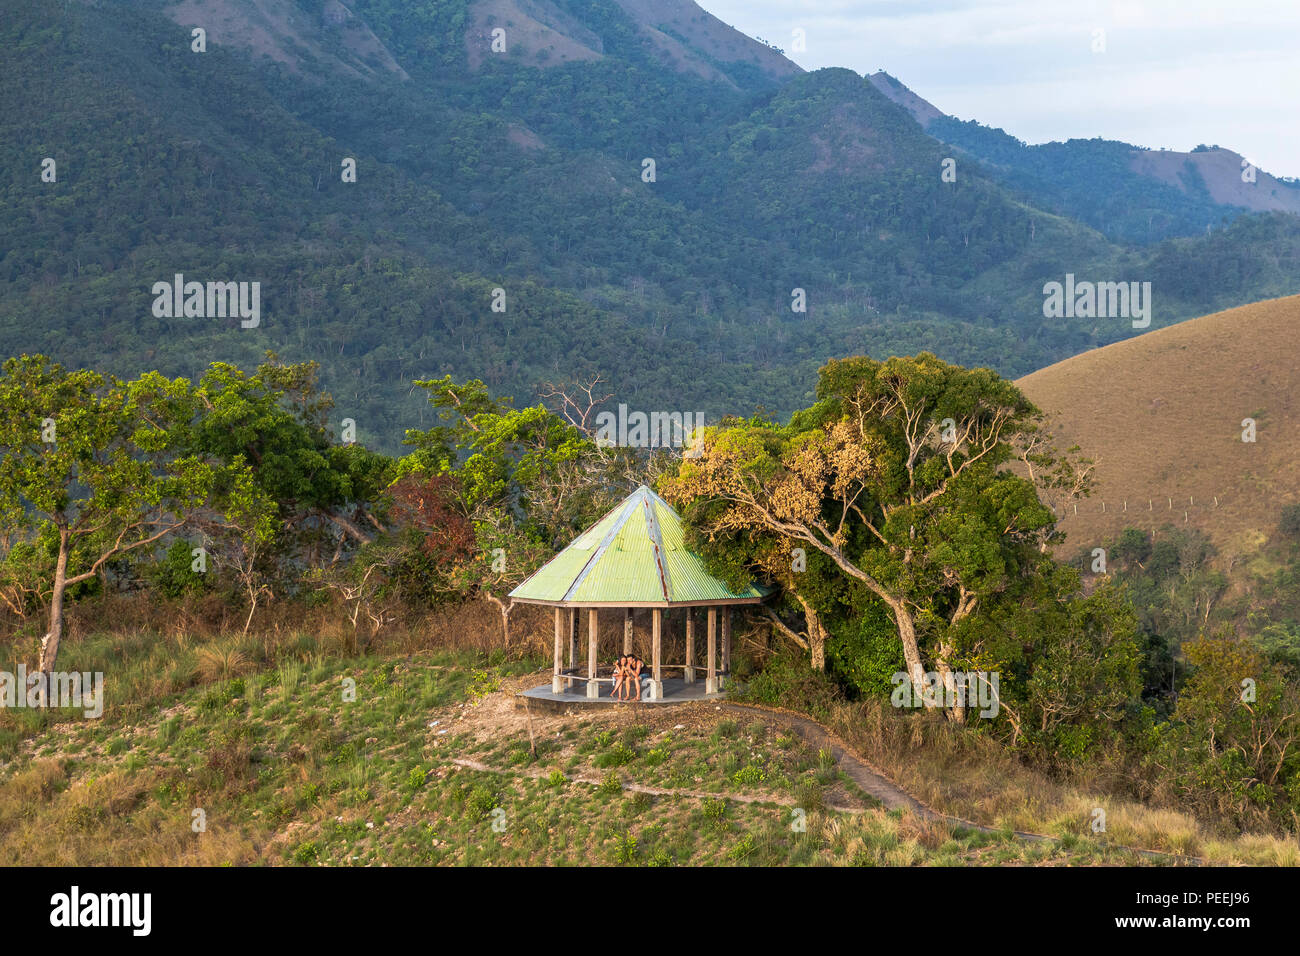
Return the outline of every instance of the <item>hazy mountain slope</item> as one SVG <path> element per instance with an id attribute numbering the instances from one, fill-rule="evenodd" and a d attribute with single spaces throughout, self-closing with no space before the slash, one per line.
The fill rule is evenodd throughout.
<path id="1" fill-rule="evenodd" d="M 667 355 L 654 331 L 521 274 L 509 287 L 509 311 L 494 313 L 489 304 L 509 260 L 528 246 L 519 240 L 511 246 L 441 200 L 438 192 L 370 160 L 365 153 L 332 141 L 288 113 L 219 46 L 200 58 L 179 41 L 160 56 L 140 55 L 158 24 L 119 10 L 112 18 L 92 14 L 93 32 L 57 15 L 9 22 L 6 63 L 18 80 L 5 85 L 0 153 L 10 176 L 0 184 L 0 352 L 42 351 L 72 365 L 91 365 L 124 374 L 155 366 L 170 374 L 195 374 L 212 360 L 255 364 L 269 348 L 292 360 L 319 360 L 342 409 L 352 409 L 361 437 L 396 447 L 404 427 L 420 424 L 428 405 L 409 392 L 411 379 L 449 373 L 482 378 L 501 391 L 533 399 L 530 383 L 601 371 L 620 382 L 620 396 L 656 408 L 680 397 L 674 375 L 727 387 L 729 374 L 759 382 L 766 376 L 737 362 L 734 372 L 717 372 L 717 361 L 686 342 Z M 261 325 L 244 330 L 235 319 L 160 319 L 151 313 L 151 287 L 179 272 L 192 280 L 256 280 L 263 287 Z M 33 142 L 58 160 L 58 183 L 41 183 L 38 164 L 21 145 Z M 357 155 L 361 178 L 350 187 L 339 180 L 339 157 Z"/>
<path id="2" fill-rule="evenodd" d="M 1076 218 L 1113 239 L 1126 242 L 1149 243 L 1172 237 L 1198 235 L 1240 215 L 1243 211 L 1300 213 L 1300 183 L 1279 180 L 1261 169 L 1245 170 L 1246 161 L 1240 154 L 1220 147 L 1201 147 L 1189 153 L 1148 149 L 1099 138 L 1030 145 L 1001 130 L 948 115 L 882 70 L 868 77 L 876 88 L 904 109 L 931 135 L 986 165 L 999 180 L 1037 205 Z"/>
<path id="3" fill-rule="evenodd" d="M 781 80 L 802 72 L 801 68 L 772 48 L 749 37 L 721 21 L 691 0 L 618 0 L 619 6 L 632 17 L 668 51 L 674 63 L 695 61 L 714 65 L 733 81 L 739 79 L 742 85 L 754 85 L 752 81 L 744 83 L 755 73 L 772 80 Z"/>
<path id="4" fill-rule="evenodd" d="M 1081 445 L 1081 453 L 1096 460 L 1094 497 L 1061 515 L 1060 527 L 1068 534 L 1067 551 L 1100 546 L 1127 525 L 1152 530 L 1167 522 L 1202 528 L 1229 554 L 1253 550 L 1276 528 L 1281 507 L 1300 501 L 1300 455 L 1295 438 L 1300 429 L 1300 351 L 1293 346 L 1300 334 L 1300 295 L 1230 309 L 1079 355 L 1018 380 L 1026 395 L 1052 417 L 1061 439 Z M 1256 421 L 1256 441 L 1243 442 L 1243 419 Z"/>
<path id="5" fill-rule="evenodd" d="M 384 73 L 406 78 L 405 72 L 369 27 L 338 0 L 324 0 L 319 10 L 309 10 L 291 0 L 183 0 L 165 7 L 166 14 L 187 30 L 202 28 L 214 45 L 243 49 L 255 57 L 264 57 L 298 75 L 313 74 L 328 66 L 355 78 L 370 78 Z"/>
<path id="6" fill-rule="evenodd" d="M 1300 214 L 1300 183 L 1282 181 L 1260 169 L 1248 169 L 1248 162 L 1240 153 L 1217 146 L 1200 148 L 1189 153 L 1167 150 L 1135 150 L 1130 164 L 1137 173 L 1177 186 L 1188 192 L 1188 170 L 1193 170 L 1213 200 L 1222 205 L 1239 207 L 1253 211 L 1281 211 Z"/>
<path id="7" fill-rule="evenodd" d="M 927 128 L 931 122 L 945 116 L 942 110 L 918 95 L 896 78 L 881 69 L 875 73 L 867 76 L 868 80 L 885 96 L 906 110 L 923 128 Z"/>
<path id="8" fill-rule="evenodd" d="M 356 0 L 346 9 L 325 0 L 227 0 L 203 14 L 211 23 L 207 53 L 194 53 L 173 2 L 8 4 L 0 33 L 0 354 L 42 350 L 60 360 L 128 374 L 148 367 L 192 375 L 213 359 L 253 363 L 269 348 L 290 360 L 314 359 L 365 438 L 396 447 L 403 430 L 428 414 L 410 380 L 445 375 L 482 378 L 495 390 L 531 402 L 538 383 L 603 372 L 616 399 L 645 409 L 787 412 L 810 399 L 816 368 L 832 355 L 935 352 L 950 360 L 1015 374 L 1134 333 L 1124 320 L 1044 320 L 1042 286 L 1070 271 L 1093 278 L 1156 281 L 1155 326 L 1255 298 L 1300 291 L 1300 228 L 1293 217 L 1249 216 L 1216 233 L 1135 251 L 1017 196 L 968 162 L 954 184 L 940 179 L 943 148 L 869 82 L 844 69 L 776 78 L 784 59 L 684 4 L 653 6 L 602 0 L 538 0 L 526 8 L 601 57 L 539 70 L 508 51 L 468 68 L 474 6 L 467 0 Z M 160 319 L 150 312 L 152 284 L 181 272 L 192 280 L 260 282 L 264 315 L 254 331 L 232 320 Z M 656 31 L 688 47 L 719 74 L 667 67 Z M 58 159 L 58 182 L 40 181 L 42 157 Z M 341 182 L 342 159 L 357 160 L 357 182 Z M 807 311 L 792 311 L 794 289 L 806 295 Z M 506 310 L 491 308 L 500 288 Z"/>

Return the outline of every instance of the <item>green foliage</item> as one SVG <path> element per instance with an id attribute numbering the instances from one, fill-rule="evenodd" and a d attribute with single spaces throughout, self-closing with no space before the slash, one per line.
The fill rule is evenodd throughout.
<path id="1" fill-rule="evenodd" d="M 500 796 L 498 792 L 483 785 L 462 786 L 461 797 L 467 817 L 472 820 L 486 820 L 499 805 Z"/>
<path id="2" fill-rule="evenodd" d="M 1183 645 L 1199 636 L 1209 622 L 1221 623 L 1228 610 L 1222 600 L 1228 585 L 1227 577 L 1212 565 L 1216 552 L 1210 540 L 1199 530 L 1165 525 L 1153 533 L 1133 528 L 1124 529 L 1117 540 L 1107 545 L 1108 572 L 1127 589 L 1135 613 L 1141 641 L 1143 697 L 1165 716 L 1172 707 L 1179 686 L 1178 661 Z M 1092 556 L 1086 548 L 1072 562 L 1081 569 L 1090 570 Z"/>
<path id="3" fill-rule="evenodd" d="M 1124 325 L 1048 326 L 1040 321 L 1043 278 L 1073 273 L 1153 278 L 1162 295 L 1158 324 L 1295 289 L 1300 231 L 1292 216 L 1245 216 L 1220 229 L 1221 208 L 1206 209 L 1200 188 L 1133 187 L 1117 143 L 1033 148 L 1030 164 L 945 133 L 989 162 L 964 161 L 958 183 L 939 183 L 938 161 L 951 153 L 859 75 L 825 69 L 779 81 L 744 62 L 713 62 L 728 83 L 665 67 L 646 35 L 617 4 L 563 0 L 564 21 L 603 51 L 600 60 L 539 69 L 511 54 L 468 68 L 465 0 L 362 0 L 350 6 L 412 79 L 403 81 L 354 55 L 338 30 L 322 29 L 316 3 L 300 24 L 320 53 L 288 46 L 289 67 L 221 43 L 196 58 L 159 5 L 17 5 L 0 26 L 11 82 L 0 94 L 0 189 L 0 355 L 42 351 L 71 367 L 99 365 L 126 375 L 150 368 L 193 378 L 215 358 L 250 368 L 268 346 L 298 362 L 314 360 L 365 444 L 395 453 L 404 429 L 427 413 L 411 380 L 480 378 L 497 393 L 527 396 L 542 381 L 603 371 L 620 399 L 640 408 L 697 407 L 715 416 L 760 404 L 786 412 L 805 402 L 815 363 L 868 340 L 879 356 L 929 350 L 953 361 L 1019 374 L 1131 333 Z M 265 315 L 257 331 L 229 319 L 158 319 L 148 310 L 151 285 L 184 270 L 187 279 L 261 281 Z M 58 142 L 59 182 L 42 184 L 32 165 L 32 144 Z M 634 156 L 659 158 L 659 182 L 642 183 Z M 356 155 L 362 182 L 340 182 L 338 156 Z M 806 316 L 788 310 L 795 281 L 811 296 Z M 508 290 L 507 311 L 490 311 L 492 289 Z M 1128 245 L 1181 233 L 1189 237 L 1133 250 Z M 520 134 L 536 134 L 546 148 L 521 148 Z"/>
<path id="4" fill-rule="evenodd" d="M 617 862 L 621 865 L 630 865 L 636 861 L 638 853 L 638 842 L 635 835 L 628 829 L 618 837 L 615 850 Z"/>
<path id="5" fill-rule="evenodd" d="M 187 449 L 183 436 L 200 410 L 200 399 L 188 381 L 149 372 L 132 381 L 108 379 L 90 370 L 68 371 L 40 355 L 6 359 L 0 371 L 0 537 L 10 543 L 53 538 L 54 565 L 52 578 L 38 578 L 36 591 L 50 591 L 50 640 L 43 666 L 53 667 L 62 627 L 62 609 L 69 587 L 103 576 L 110 562 L 146 549 L 191 521 L 200 510 L 210 506 L 233 513 L 247 508 L 239 493 L 252 479 L 243 461 L 219 464 Z"/>
<path id="6" fill-rule="evenodd" d="M 158 561 L 145 571 L 146 577 L 156 591 L 166 597 L 174 599 L 208 590 L 211 580 L 205 573 L 193 570 L 194 559 L 190 540 L 177 539 L 166 550 Z"/>
<path id="7" fill-rule="evenodd" d="M 893 689 L 892 676 L 904 669 L 904 659 L 893 623 L 884 607 L 879 602 L 864 600 L 854 603 L 852 612 L 847 611 L 834 619 L 827 645 L 827 660 L 832 674 L 847 685 L 865 695 L 888 696 Z"/>
<path id="8" fill-rule="evenodd" d="M 594 761 L 595 766 L 602 769 L 624 766 L 634 761 L 638 755 L 637 751 L 623 743 L 619 742 L 615 744 L 609 749 L 598 755 Z"/>
<path id="9" fill-rule="evenodd" d="M 319 856 L 319 847 L 315 841 L 305 841 L 296 847 L 293 852 L 293 859 L 295 863 L 305 866 L 318 862 Z"/>
<path id="10" fill-rule="evenodd" d="M 1192 672 L 1179 698 L 1173 718 L 1155 728 L 1148 766 L 1160 774 L 1147 783 L 1148 789 L 1172 790 L 1204 812 L 1222 815 L 1240 827 L 1261 815 L 1292 825 L 1300 804 L 1300 691 L 1280 664 L 1270 663 L 1258 649 L 1227 631 L 1190 643 L 1185 650 Z"/>
<path id="11" fill-rule="evenodd" d="M 767 705 L 799 709 L 817 715 L 826 713 L 830 705 L 842 696 L 839 687 L 827 676 L 809 669 L 807 656 L 791 651 L 784 651 L 767 660 L 761 670 L 755 674 L 744 687 L 731 694 L 734 698 Z"/>
<path id="12" fill-rule="evenodd" d="M 1288 537 L 1294 539 L 1300 539 L 1300 504 L 1293 504 L 1282 507 L 1279 523 L 1279 530 Z"/>
<path id="13" fill-rule="evenodd" d="M 728 829 L 730 824 L 727 818 L 728 806 L 725 800 L 717 798 L 705 798 L 702 803 L 701 810 L 703 817 L 712 828 L 720 830 Z"/>

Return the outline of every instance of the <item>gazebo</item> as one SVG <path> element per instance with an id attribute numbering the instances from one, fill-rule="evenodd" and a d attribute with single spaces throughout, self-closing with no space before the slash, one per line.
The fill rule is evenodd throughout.
<path id="1" fill-rule="evenodd" d="M 731 666 L 731 607 L 761 603 L 768 591 L 755 583 L 738 593 L 706 572 L 701 558 L 685 548 L 681 518 L 667 502 L 643 484 L 629 496 L 509 594 L 513 602 L 554 606 L 554 656 L 551 692 L 555 695 L 567 694 L 577 684 L 585 684 L 586 698 L 600 698 L 600 684 L 612 679 L 598 677 L 600 609 L 619 609 L 623 615 L 623 653 L 631 653 L 634 635 L 633 614 L 635 608 L 651 608 L 651 668 L 648 698 L 653 701 L 665 700 L 664 671 L 681 669 L 683 689 L 698 697 L 697 679 L 700 668 L 696 654 L 696 609 L 707 609 L 707 635 L 703 690 L 708 695 L 721 691 Z M 665 613 L 675 609 L 684 611 L 685 656 L 682 663 L 662 661 Z M 578 659 L 579 610 L 587 610 L 586 667 L 583 675 Z M 565 642 L 568 646 L 568 668 L 562 666 Z M 721 637 L 721 668 L 717 656 Z"/>

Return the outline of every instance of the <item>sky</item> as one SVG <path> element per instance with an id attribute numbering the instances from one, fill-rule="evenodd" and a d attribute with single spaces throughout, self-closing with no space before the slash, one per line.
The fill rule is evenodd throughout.
<path id="1" fill-rule="evenodd" d="M 884 69 L 945 113 L 997 127 L 1029 143 L 1099 136 L 1149 147 L 1188 150 L 1201 143 L 1234 149 L 1258 167 L 1277 176 L 1300 177 L 1300 0 L 697 0 L 706 10 L 743 32 L 777 46 L 806 70 L 839 65 L 865 74 Z M 796 50 L 795 30 L 803 30 L 804 50 Z"/>

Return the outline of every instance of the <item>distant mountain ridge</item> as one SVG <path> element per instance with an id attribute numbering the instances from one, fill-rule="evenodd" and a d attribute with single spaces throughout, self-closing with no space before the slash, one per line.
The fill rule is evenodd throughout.
<path id="1" fill-rule="evenodd" d="M 1038 204 L 1085 222 L 1114 240 L 1147 243 L 1174 237 L 1195 235 L 1245 211 L 1300 214 L 1300 182 L 1281 180 L 1251 165 L 1241 154 L 1221 147 L 1202 147 L 1190 152 L 1146 148 L 1101 138 L 1030 145 L 1001 130 L 949 116 L 882 70 L 868 77 L 878 90 L 902 107 L 931 135 L 962 150 L 988 167 L 1002 182 Z"/>
<path id="2" fill-rule="evenodd" d="M 941 175 L 954 148 L 930 136 L 881 84 L 840 68 L 804 73 L 769 46 L 742 36 L 693 4 L 622 0 L 212 0 L 104 0 L 12 8 L 0 26 L 0 353 L 43 351 L 61 361 L 123 373 L 146 368 L 191 375 L 212 359 L 253 364 L 270 348 L 288 360 L 315 360 L 362 440 L 395 448 L 405 427 L 426 424 L 429 411 L 409 386 L 416 377 L 482 378 L 493 390 L 531 403 L 539 383 L 602 373 L 618 400 L 640 410 L 690 408 L 715 416 L 761 406 L 780 414 L 809 401 L 816 368 L 832 355 L 931 352 L 1014 376 L 1134 333 L 1125 321 L 1044 317 L 1043 285 L 1067 275 L 1154 284 L 1153 328 L 1247 301 L 1300 292 L 1300 225 L 1294 216 L 1260 212 L 1194 235 L 1150 244 L 1115 240 L 1006 181 L 995 167 L 963 158 L 955 183 Z M 153 317 L 149 289 L 179 272 L 201 281 L 259 281 L 263 316 L 256 331 L 233 322 Z M 41 158 L 57 159 L 58 181 L 41 180 Z M 206 53 L 194 52 L 191 29 L 207 30 Z M 354 161 L 355 183 L 340 175 Z"/>

